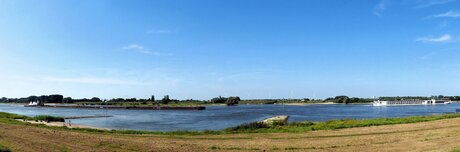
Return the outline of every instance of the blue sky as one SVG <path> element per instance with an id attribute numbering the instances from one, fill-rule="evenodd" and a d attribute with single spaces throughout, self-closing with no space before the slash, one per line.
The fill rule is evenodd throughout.
<path id="1" fill-rule="evenodd" d="M 148 98 L 152 93 L 159 97 L 168 94 L 173 98 L 184 99 L 206 99 L 218 96 L 239 96 L 243 98 L 323 98 L 339 95 L 362 97 L 408 95 L 460 95 L 460 0 L 386 0 L 350 1 L 314 0 L 308 1 L 228 0 L 139 1 L 42 0 L 38 1 L 0 0 L 0 96 L 17 97 L 57 93 L 78 98 L 89 98 L 95 96 L 104 98 L 123 97 Z"/>

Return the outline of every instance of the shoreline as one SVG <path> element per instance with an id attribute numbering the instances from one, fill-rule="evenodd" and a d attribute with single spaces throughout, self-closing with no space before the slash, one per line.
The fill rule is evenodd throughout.
<path id="1" fill-rule="evenodd" d="M 91 126 L 78 124 L 63 122 L 51 122 L 39 121 L 27 120 L 19 119 L 15 119 L 15 120 L 26 123 L 35 124 L 40 124 L 48 126 L 57 127 L 63 127 L 73 129 L 73 128 L 86 129 L 106 130 L 109 131 L 113 129 L 110 129 L 106 128 L 98 127 Z"/>

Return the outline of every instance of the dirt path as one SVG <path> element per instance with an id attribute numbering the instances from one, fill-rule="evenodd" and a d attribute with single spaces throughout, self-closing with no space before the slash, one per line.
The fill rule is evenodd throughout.
<path id="1" fill-rule="evenodd" d="M 191 136 L 145 135 L 98 134 L 48 129 L 31 126 L 4 124 L 0 123 L 0 144 L 10 148 L 14 151 L 448 151 L 460 147 L 460 118 L 455 118 L 422 123 L 383 126 L 356 128 L 338 130 L 318 131 L 303 133 L 248 134 L 210 135 Z"/>

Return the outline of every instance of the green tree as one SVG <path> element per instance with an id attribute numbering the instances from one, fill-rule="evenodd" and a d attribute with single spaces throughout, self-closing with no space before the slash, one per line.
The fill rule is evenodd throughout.
<path id="1" fill-rule="evenodd" d="M 65 97 L 67 98 L 63 98 L 63 103 L 73 103 L 73 99 L 70 97 Z"/>
<path id="2" fill-rule="evenodd" d="M 97 97 L 93 97 L 92 99 L 91 97 L 91 102 L 101 102 L 102 100 L 101 99 Z"/>
<path id="3" fill-rule="evenodd" d="M 171 101 L 169 97 L 169 95 L 165 95 L 163 99 L 161 101 L 162 104 L 167 104 Z"/>
<path id="4" fill-rule="evenodd" d="M 241 99 L 237 96 L 235 97 L 231 97 L 227 98 L 226 103 L 228 106 L 235 105 L 237 105 Z"/>
<path id="5" fill-rule="evenodd" d="M 347 96 L 342 96 L 344 95 L 340 96 L 336 96 L 334 99 L 336 103 L 343 103 L 347 104 L 350 103 L 350 98 Z"/>
<path id="6" fill-rule="evenodd" d="M 39 98 L 36 96 L 29 96 L 28 99 L 29 102 L 33 102 L 38 101 Z"/>
<path id="7" fill-rule="evenodd" d="M 48 102 L 51 103 L 62 103 L 63 97 L 62 95 L 56 95 L 58 94 L 54 95 L 50 95 L 48 98 Z"/>
<path id="8" fill-rule="evenodd" d="M 228 99 L 220 96 L 212 99 L 211 98 L 211 102 L 214 103 L 225 103 L 227 100 Z"/>

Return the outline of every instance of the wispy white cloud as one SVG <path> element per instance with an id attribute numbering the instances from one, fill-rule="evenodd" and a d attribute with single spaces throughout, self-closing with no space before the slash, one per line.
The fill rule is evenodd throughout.
<path id="1" fill-rule="evenodd" d="M 455 18 L 460 17 L 460 12 L 456 11 L 452 11 L 453 10 L 443 13 L 430 16 L 428 17 L 431 18 Z"/>
<path id="2" fill-rule="evenodd" d="M 429 7 L 435 5 L 439 5 L 448 3 L 457 1 L 455 0 L 420 0 L 416 2 L 417 4 L 416 8 L 420 8 Z"/>
<path id="3" fill-rule="evenodd" d="M 387 2 L 387 0 L 381 0 L 374 8 L 372 13 L 377 16 L 380 17 L 381 17 L 383 12 L 386 8 Z"/>
<path id="4" fill-rule="evenodd" d="M 433 36 L 425 37 L 418 38 L 414 41 L 418 42 L 429 43 L 443 43 L 450 42 L 454 39 L 453 38 L 450 34 L 445 34 L 443 35 L 442 35 L 438 37 L 431 37 Z"/>
<path id="5" fill-rule="evenodd" d="M 177 30 L 165 29 L 150 29 L 149 31 L 148 29 L 146 33 L 149 34 L 168 34 L 175 33 L 179 32 Z"/>
<path id="6" fill-rule="evenodd" d="M 142 45 L 134 44 L 130 44 L 132 45 L 128 45 L 121 48 L 121 49 L 126 50 L 133 50 L 139 53 L 150 55 L 159 56 L 171 56 L 174 54 L 170 53 L 164 53 L 151 51 L 143 46 Z"/>
<path id="7" fill-rule="evenodd" d="M 122 49 L 127 50 L 134 50 L 140 53 L 146 54 L 150 54 L 154 53 L 150 51 L 141 45 L 136 44 L 132 44 L 127 46 L 122 47 Z"/>

